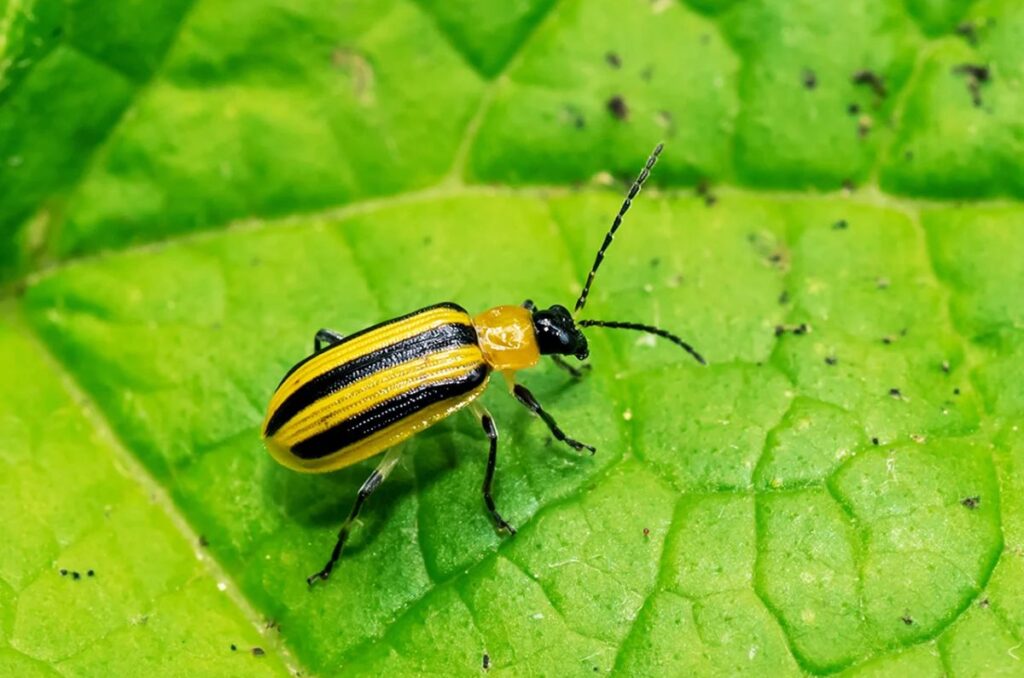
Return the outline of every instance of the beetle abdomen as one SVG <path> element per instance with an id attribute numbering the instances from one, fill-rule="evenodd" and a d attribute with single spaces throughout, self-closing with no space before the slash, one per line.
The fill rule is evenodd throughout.
<path id="1" fill-rule="evenodd" d="M 397 443 L 469 403 L 485 388 L 490 371 L 478 346 L 476 334 L 464 309 L 453 304 L 440 304 L 372 327 L 303 360 L 286 376 L 271 399 L 263 431 L 271 452 L 279 461 L 295 469 L 310 471 L 329 471 L 360 461 Z"/>

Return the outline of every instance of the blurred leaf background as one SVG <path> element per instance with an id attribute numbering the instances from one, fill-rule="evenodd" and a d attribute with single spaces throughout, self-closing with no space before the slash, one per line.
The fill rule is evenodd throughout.
<path id="1" fill-rule="evenodd" d="M 491 0 L 167 0 L 4 0 L 0 9 L 0 364 L 9 387 L 0 391 L 0 673 L 7 675 L 643 675 L 1020 675 L 1024 624 L 1024 301 L 1024 6 L 1014 0 Z M 346 332 L 448 298 L 475 310 L 530 297 L 542 304 L 571 302 L 629 179 L 659 139 L 667 150 L 602 269 L 589 310 L 594 317 L 654 321 L 689 338 L 711 361 L 703 370 L 670 347 L 592 332 L 594 372 L 577 384 L 546 365 L 522 377 L 570 433 L 600 448 L 592 459 L 570 454 L 497 387 L 484 397 L 502 431 L 496 500 L 521 533 L 509 540 L 493 532 L 479 494 L 487 445 L 468 416 L 444 422 L 407 444 L 403 463 L 370 504 L 345 559 L 329 584 L 308 591 L 303 578 L 320 565 L 369 465 L 311 478 L 275 466 L 256 433 L 271 389 L 323 326 Z"/>

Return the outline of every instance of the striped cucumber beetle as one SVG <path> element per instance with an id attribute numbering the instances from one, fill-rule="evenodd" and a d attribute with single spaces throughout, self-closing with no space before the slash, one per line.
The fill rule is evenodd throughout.
<path id="1" fill-rule="evenodd" d="M 649 324 L 576 318 L 584 308 L 596 273 L 623 219 L 660 155 L 662 144 L 657 145 L 631 187 L 597 253 L 573 312 L 558 304 L 542 310 L 528 300 L 521 305 L 498 306 L 473 316 L 455 303 L 439 303 L 346 336 L 324 328 L 315 333 L 313 353 L 290 369 L 273 393 L 261 431 L 269 452 L 281 464 L 297 471 L 317 473 L 333 471 L 385 452 L 382 460 L 361 487 L 324 568 L 307 579 L 309 584 L 328 579 L 342 552 L 352 525 L 369 496 L 381 485 L 399 459 L 397 443 L 470 405 L 490 443 L 482 491 L 485 505 L 498 529 L 516 533 L 497 510 L 492 495 L 499 436 L 492 416 L 476 400 L 484 391 L 493 372 L 502 372 L 514 397 L 547 425 L 553 437 L 577 451 L 596 452 L 594 447 L 568 436 L 525 386 L 515 381 L 515 372 L 535 366 L 543 355 L 578 379 L 583 371 L 565 361 L 562 355 L 585 361 L 590 349 L 581 328 L 597 327 L 632 330 L 656 335 L 681 347 L 702 364 L 706 363 L 697 351 L 678 336 Z"/>

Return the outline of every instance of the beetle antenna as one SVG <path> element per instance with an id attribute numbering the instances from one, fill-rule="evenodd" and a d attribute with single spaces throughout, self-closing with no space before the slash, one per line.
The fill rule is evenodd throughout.
<path id="1" fill-rule="evenodd" d="M 640 191 L 656 162 L 663 148 L 663 144 L 659 143 L 652 152 L 640 173 L 633 183 L 600 248 L 597 254 L 582 291 L 575 305 L 574 315 L 578 314 L 584 307 L 588 297 L 589 291 L 596 273 L 602 262 L 606 251 L 612 243 L 615 234 L 622 222 L 623 218 L 631 206 L 632 202 Z"/>
<path id="2" fill-rule="evenodd" d="M 616 329 L 626 329 L 644 332 L 664 338 L 681 347 L 686 351 L 698 362 L 703 365 L 707 364 L 704 358 L 689 344 L 676 335 L 657 327 L 644 324 L 628 322 L 593 320 L 581 320 L 577 324 L 582 327 L 602 327 Z"/>

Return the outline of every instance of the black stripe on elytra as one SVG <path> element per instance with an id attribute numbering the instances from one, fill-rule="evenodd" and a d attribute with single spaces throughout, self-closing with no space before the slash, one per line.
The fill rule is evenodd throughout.
<path id="1" fill-rule="evenodd" d="M 452 302 L 441 302 L 392 319 L 386 320 L 345 337 L 338 343 L 323 350 L 332 350 L 366 334 L 382 328 L 408 319 L 426 312 L 440 308 L 447 308 L 459 312 L 468 313 L 464 308 Z M 291 367 L 278 384 L 278 389 L 290 375 L 313 358 L 324 351 L 312 353 Z"/>
<path id="2" fill-rule="evenodd" d="M 299 387 L 285 399 L 268 420 L 264 436 L 271 436 L 293 417 L 314 402 L 364 378 L 394 366 L 428 355 L 477 344 L 477 335 L 472 326 L 464 324 L 443 324 L 354 358 L 317 375 Z"/>
<path id="3" fill-rule="evenodd" d="M 428 385 L 407 391 L 343 421 L 293 446 L 291 450 L 298 458 L 309 460 L 321 458 L 354 444 L 379 431 L 419 412 L 431 405 L 466 394 L 481 385 L 489 373 L 488 365 L 482 363 L 469 372 L 453 380 Z"/>

